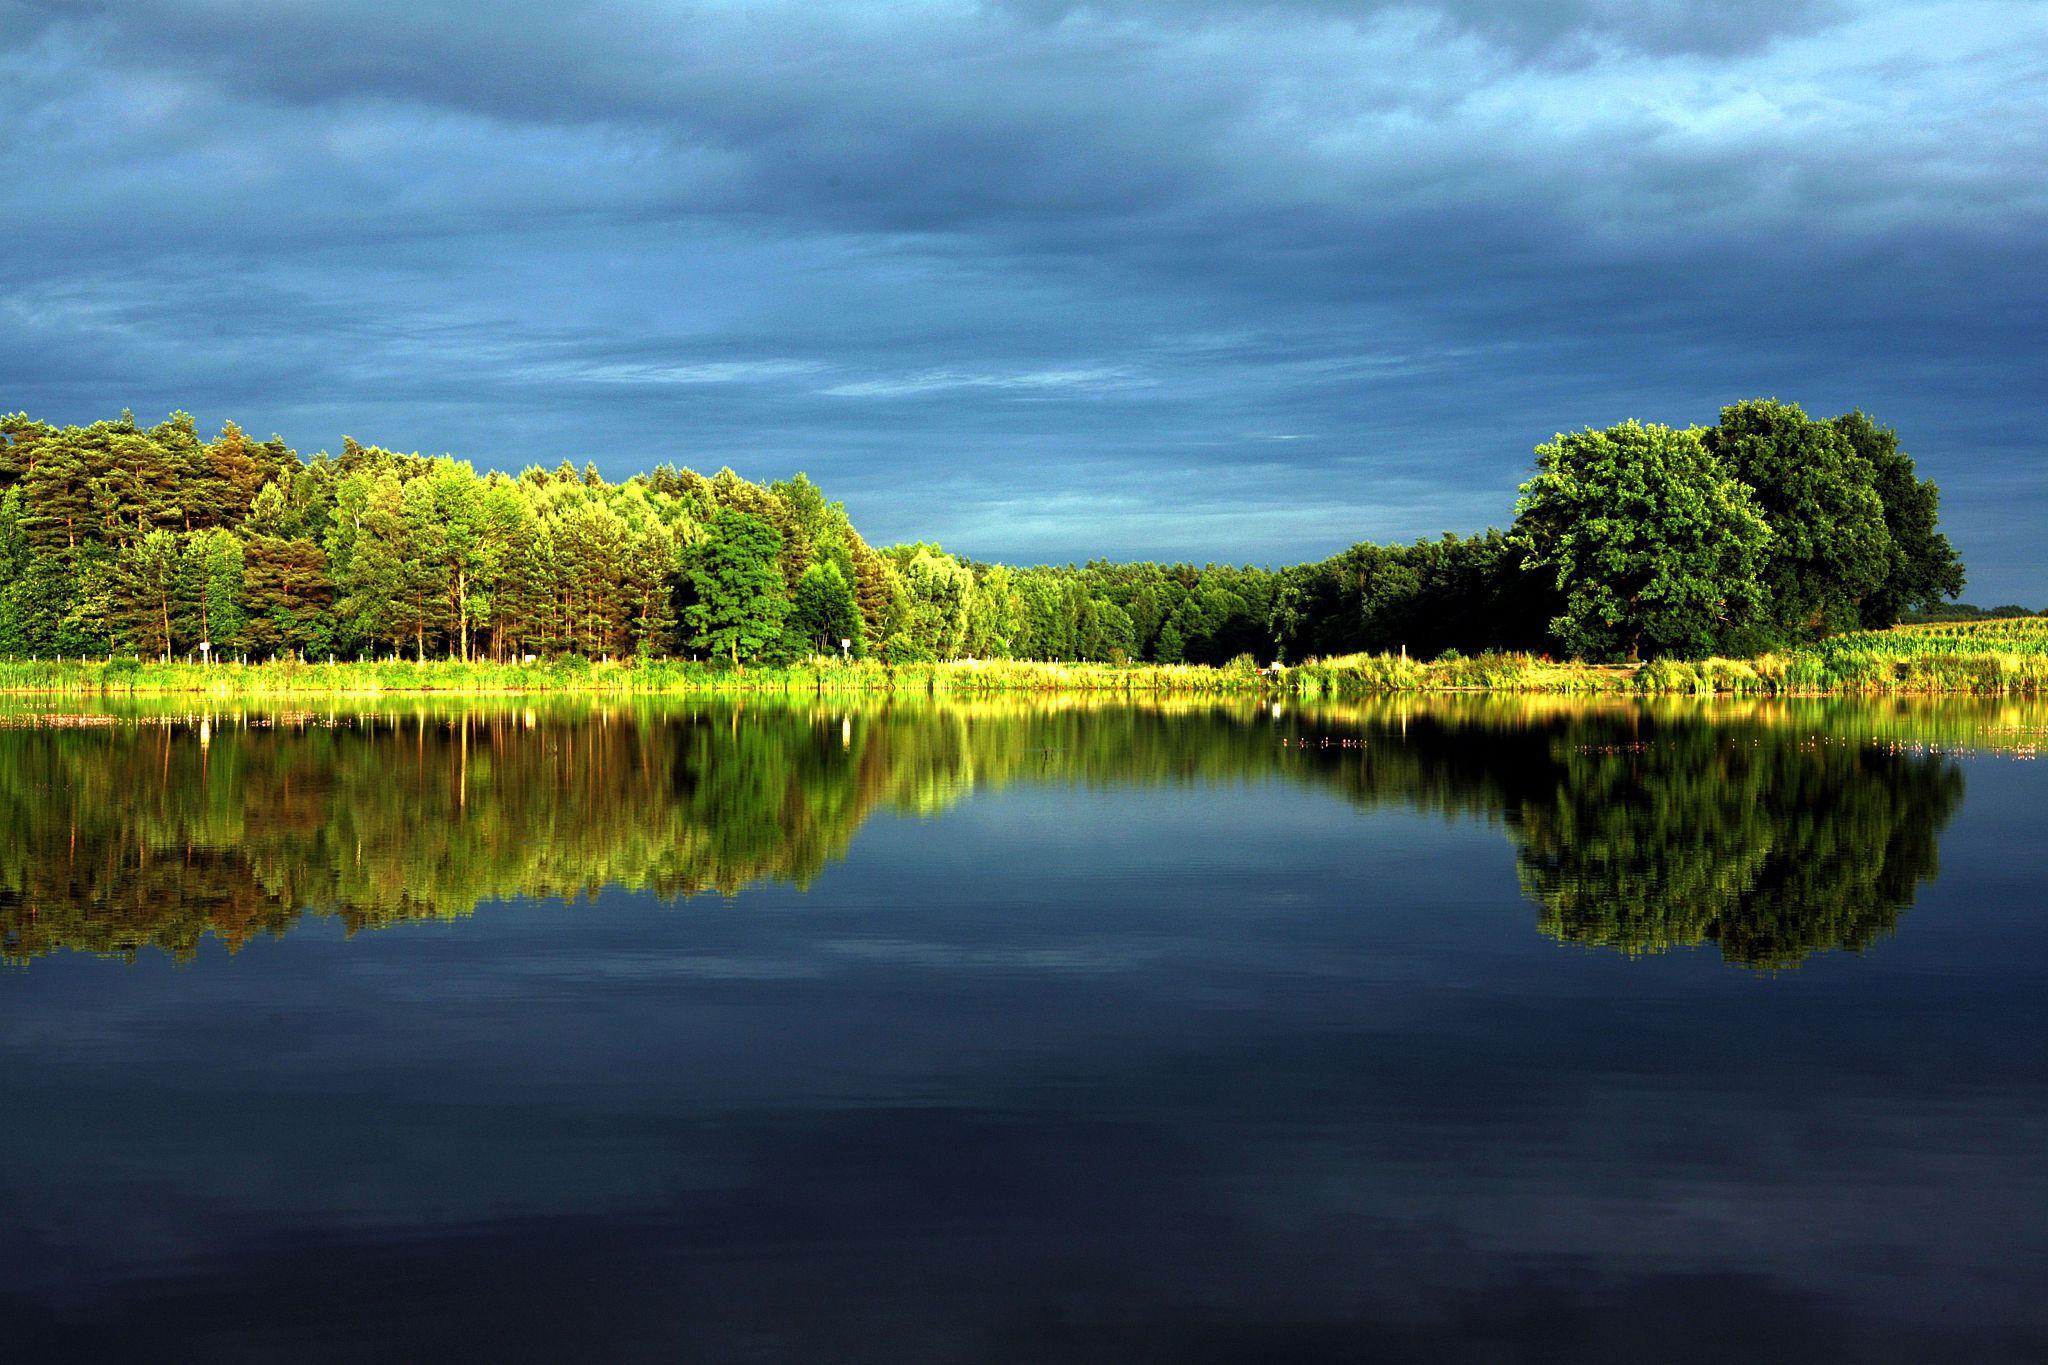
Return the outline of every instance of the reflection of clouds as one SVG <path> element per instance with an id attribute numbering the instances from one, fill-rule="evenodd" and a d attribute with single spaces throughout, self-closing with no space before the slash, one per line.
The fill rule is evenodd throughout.
<path id="1" fill-rule="evenodd" d="M 465 967 L 427 978 L 403 960 L 351 962 L 347 968 L 353 976 L 375 982 L 381 995 L 394 1000 L 479 1000 L 528 997 L 535 989 L 611 984 L 628 985 L 675 980 L 743 981 L 775 982 L 815 980 L 831 974 L 831 968 L 806 951 L 779 955 L 755 953 L 726 955 L 696 951 L 673 955 L 583 949 L 570 953 L 534 957 L 510 956 L 493 961 L 487 969 Z"/>
<path id="2" fill-rule="evenodd" d="M 876 937 L 824 939 L 794 942 L 786 953 L 745 952 L 728 954 L 694 947 L 686 954 L 593 951 L 589 948 L 554 956 L 513 956 L 494 960 L 486 970 L 464 968 L 425 978 L 403 960 L 361 960 L 349 965 L 350 974 L 374 983 L 386 998 L 411 1001 L 518 998 L 536 989 L 611 984 L 633 985 L 673 980 L 798 982 L 840 977 L 858 969 L 889 967 L 941 971 L 1090 975 L 1138 972 L 1159 964 L 1171 955 L 1159 942 L 1105 941 L 1096 937 L 1060 944 L 1008 945 Z"/>
<path id="3" fill-rule="evenodd" d="M 511 973 L 523 979 L 547 979 L 561 981 L 657 981 L 670 978 L 687 979 L 773 981 L 814 979 L 823 974 L 815 961 L 803 955 L 776 957 L 755 954 L 670 956 L 647 954 L 609 954 L 591 958 L 581 957 L 564 961 L 530 960 L 515 964 Z"/>
<path id="4" fill-rule="evenodd" d="M 1219 1032 L 1187 1029 L 1188 976 L 1167 970 L 1141 1039 L 1127 1014 L 1079 1014 L 1050 978 L 1027 976 L 1019 993 L 903 996 L 881 975 L 823 1019 L 806 996 L 730 996 L 713 1012 L 663 1015 L 607 991 L 600 972 L 524 1017 L 491 1007 L 466 1018 L 425 993 L 351 1041 L 344 1102 L 314 1101 L 318 1131 L 237 1151 L 231 1180 L 205 1159 L 223 1122 L 264 1132 L 277 1103 L 245 1074 L 182 1076 L 191 1104 L 158 1116 L 114 1185 L 102 1163 L 124 1136 L 69 1106 L 76 1049 L 58 1036 L 9 1081 L 41 1104 L 0 1118 L 36 1181 L 20 1183 L 9 1209 L 58 1248 L 16 1282 L 91 1284 L 96 1314 L 150 1296 L 229 1286 L 242 1330 L 291 1300 L 262 1292 L 281 1279 L 334 1286 L 416 1254 L 435 1274 L 391 1277 L 386 1321 L 403 1321 L 421 1294 L 574 1261 L 565 1244 L 629 1249 L 635 1285 L 658 1285 L 668 1314 L 780 1331 L 789 1301 L 817 1305 L 839 1331 L 878 1312 L 969 1333 L 1010 1329 L 1052 1255 L 1091 1272 L 1059 1290 L 1079 1321 L 1189 1316 L 1204 1322 L 1382 1321 L 1437 1333 L 1544 1322 L 1575 1345 L 1701 1331 L 1774 1359 L 1787 1340 L 1869 1343 L 1910 1326 L 1976 1332 L 2039 1321 L 2024 1261 L 2041 1197 L 2039 1096 L 1986 1077 L 1982 1038 L 1940 1067 L 1816 1066 L 1801 1048 L 1704 1047 L 1755 1022 L 1753 994 L 1708 992 L 1650 1004 L 1580 975 L 1576 994 L 1533 1000 L 1511 972 L 1387 1034 L 1367 992 L 1328 996 L 1306 1017 L 1291 981 L 1244 970 L 1246 1009 Z M 1926 1022 L 1900 1012 L 1897 976 L 1857 998 L 1872 1011 L 1859 1062 L 1873 1062 Z M 112 1066 L 154 1070 L 186 1043 L 165 1027 L 143 1030 Z M 231 1021 L 263 983 L 238 976 L 211 1010 Z M 1952 978 L 1919 1006 L 1947 1017 L 1976 984 Z M 1838 998 L 1790 1001 L 1797 1025 L 1838 1013 Z M 553 1054 L 554 1091 L 536 1089 L 534 1053 Z M 1471 963 L 1435 944 L 1436 977 Z M 78 994 L 56 1004 L 65 1020 L 96 1006 Z"/>
<path id="5" fill-rule="evenodd" d="M 1084 943 L 1048 946 L 1015 946 L 949 943 L 886 938 L 823 940 L 816 945 L 820 952 L 848 960 L 923 968 L 1091 974 L 1135 971 L 1155 964 L 1167 955 L 1158 945 L 1106 942 L 1093 938 Z"/>

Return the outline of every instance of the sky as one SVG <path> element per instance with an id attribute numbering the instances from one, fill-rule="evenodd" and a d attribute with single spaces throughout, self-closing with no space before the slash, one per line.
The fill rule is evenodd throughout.
<path id="1" fill-rule="evenodd" d="M 1465 0 L 789 3 L 655 0 L 48 3 L 0 0 L 0 407 L 59 422 L 190 410 L 209 431 L 227 419 L 310 452 L 356 439 L 513 470 L 568 459 L 620 477 L 665 461 L 768 480 L 807 470 L 875 543 L 931 538 L 974 558 L 1038 563 L 1104 556 L 1286 564 L 1350 545 L 1506 525 L 1538 441 L 1623 419 L 1704 424 L 1735 398 L 1776 395 L 1822 416 L 1859 406 L 1892 426 L 1944 494 L 1944 523 L 1971 569 L 1968 600 L 2048 605 L 2048 3 L 1875 3 L 1858 0 Z"/>

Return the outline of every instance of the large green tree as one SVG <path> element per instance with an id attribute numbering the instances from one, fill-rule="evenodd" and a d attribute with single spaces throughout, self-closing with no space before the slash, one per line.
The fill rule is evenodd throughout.
<path id="1" fill-rule="evenodd" d="M 179 567 L 174 627 L 177 633 L 192 644 L 207 643 L 212 658 L 241 645 L 246 618 L 243 544 L 235 535 L 221 528 L 194 533 L 185 539 Z"/>
<path id="2" fill-rule="evenodd" d="M 1964 569 L 1948 538 L 1936 529 L 1940 492 L 1932 481 L 1918 478 L 1914 460 L 1901 448 L 1895 429 L 1880 426 L 1859 410 L 1834 418 L 1831 423 L 1870 468 L 1889 537 L 1889 551 L 1884 579 L 1858 604 L 1862 626 L 1881 629 L 1896 623 L 1905 611 L 1931 608 L 1963 591 Z"/>
<path id="3" fill-rule="evenodd" d="M 972 570 L 936 545 L 923 543 L 894 547 L 888 554 L 903 586 L 906 611 L 899 631 L 919 657 L 942 659 L 958 658 L 965 640 L 975 582 Z"/>
<path id="4" fill-rule="evenodd" d="M 113 604 L 120 637 L 146 654 L 167 658 L 174 650 L 173 611 L 178 592 L 182 552 L 177 536 L 160 527 L 121 547 L 116 560 Z"/>
<path id="5" fill-rule="evenodd" d="M 0 497 L 0 654 L 25 655 L 35 653 L 50 613 L 35 601 L 32 594 L 32 578 L 37 566 L 24 523 L 24 501 L 20 487 L 10 487 Z"/>
<path id="6" fill-rule="evenodd" d="M 1562 435 L 1537 448 L 1538 473 L 1522 486 L 1515 532 L 1530 567 L 1551 573 L 1564 605 L 1551 627 L 1570 651 L 1587 657 L 1698 656 L 1711 652 L 1725 636 L 1752 623 L 1766 598 L 1758 576 L 1773 537 L 1749 492 L 1705 447 L 1700 432 L 1632 422 L 1609 428 Z"/>
<path id="7" fill-rule="evenodd" d="M 471 631 L 485 620 L 489 584 L 497 570 L 501 547 L 489 536 L 482 486 L 470 465 L 445 459 L 435 461 L 432 472 L 421 481 L 427 506 L 422 518 L 437 529 L 431 540 L 437 559 L 431 572 L 444 588 L 446 617 L 451 624 L 450 653 L 464 660 L 471 658 Z"/>
<path id="8" fill-rule="evenodd" d="M 335 516 L 328 530 L 326 545 L 337 595 L 336 612 L 340 641 L 348 648 L 382 645 L 395 649 L 409 636 L 422 639 L 426 621 L 418 609 L 419 597 L 411 589 L 418 563 L 408 540 L 402 492 L 395 472 L 375 473 L 360 467 L 340 482 Z"/>
<path id="9" fill-rule="evenodd" d="M 845 640 L 851 649 L 858 650 L 864 645 L 864 626 L 852 587 L 836 563 L 826 560 L 809 566 L 799 578 L 789 619 L 791 633 L 809 650 L 831 654 L 840 653 L 840 641 Z"/>
<path id="10" fill-rule="evenodd" d="M 729 658 L 735 667 L 757 658 L 778 641 L 789 606 L 778 561 L 782 546 L 782 536 L 764 518 L 727 508 L 712 516 L 704 539 L 691 552 L 686 576 L 692 599 L 682 612 L 694 647 Z"/>
<path id="11" fill-rule="evenodd" d="M 250 537 L 245 550 L 244 575 L 248 617 L 244 632 L 249 647 L 260 655 L 296 654 L 304 656 L 332 646 L 332 618 L 329 609 L 334 595 L 324 551 L 309 538 L 257 534 Z"/>
<path id="12" fill-rule="evenodd" d="M 1773 534 L 1762 573 L 1770 622 L 1780 639 L 1809 640 L 1859 625 L 1864 600 L 1882 589 L 1891 568 L 1892 544 L 1873 466 L 1838 425 L 1809 419 L 1798 405 L 1757 398 L 1723 407 L 1718 425 L 1704 432 L 1705 445 L 1750 492 Z"/>

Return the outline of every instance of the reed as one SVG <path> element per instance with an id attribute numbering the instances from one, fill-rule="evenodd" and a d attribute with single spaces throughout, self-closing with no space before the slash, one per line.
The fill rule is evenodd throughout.
<path id="1" fill-rule="evenodd" d="M 1803 649 L 1748 659 L 1658 660 L 1632 666 L 1561 662 L 1525 653 L 1449 654 L 1429 662 L 1393 654 L 1357 654 L 1301 663 L 1275 672 L 1258 669 L 1248 655 L 1223 666 L 974 660 L 901 664 L 823 659 L 786 666 L 741 668 L 677 660 L 590 660 L 574 657 L 531 663 L 373 661 L 367 662 L 160 663 L 126 658 L 82 660 L 0 660 L 0 694 L 59 696 L 190 695 L 222 699 L 290 696 L 501 695 L 564 693 L 648 694 L 706 692 L 969 695 L 1003 693 L 1078 693 L 1108 695 L 1289 696 L 1309 699 L 1414 692 L 1479 692 L 1560 694 L 1794 696 L 1897 694 L 2048 695 L 2048 618 L 1922 625 L 1846 634 Z"/>
<path id="2" fill-rule="evenodd" d="M 766 693 L 931 693 L 1064 692 L 1220 695 L 1257 694 L 1278 685 L 1249 667 L 976 661 L 887 665 L 878 662 L 825 660 L 788 666 L 741 669 L 676 660 L 592 661 L 574 658 L 528 664 L 448 661 L 313 662 L 275 661 L 251 664 L 160 663 L 118 658 L 111 660 L 0 661 L 0 692 L 21 695 L 190 695 L 220 698 L 322 695 L 449 694 L 761 692 Z"/>

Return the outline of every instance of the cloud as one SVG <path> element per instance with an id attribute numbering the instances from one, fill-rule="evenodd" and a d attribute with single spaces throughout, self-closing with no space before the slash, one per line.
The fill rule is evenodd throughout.
<path id="1" fill-rule="evenodd" d="M 808 467 L 868 525 L 907 535 L 1015 524 L 988 515 L 1073 486 L 1147 489 L 1142 508 L 1085 499 L 1004 554 L 1169 552 L 1199 559 L 1323 554 L 1364 533 L 1405 536 L 1505 517 L 1532 445 L 1556 429 L 1631 416 L 1691 422 L 1750 392 L 1878 412 L 1950 491 L 1946 510 L 1986 594 L 2043 597 L 2043 553 L 2012 532 L 2011 488 L 2038 498 L 2048 256 L 2047 10 L 2026 3 L 1339 2 L 641 3 L 263 6 L 251 0 L 124 0 L 120 5 L 0 5 L 0 159 L 11 185 L 0 403 L 68 420 L 177 405 L 319 446 L 353 435 L 508 466 L 592 457 L 615 474 L 667 457 L 773 476 Z M 1247 498 L 1240 522 L 1212 519 L 1194 488 Z"/>
<path id="2" fill-rule="evenodd" d="M 1122 367 L 1079 367 L 1006 373 L 971 373 L 949 370 L 931 370 L 905 376 L 877 378 L 841 383 L 819 391 L 833 397 L 900 397 L 921 395 L 943 390 L 982 389 L 1027 394 L 1050 392 L 1094 392 L 1144 386 L 1150 382 Z"/>

